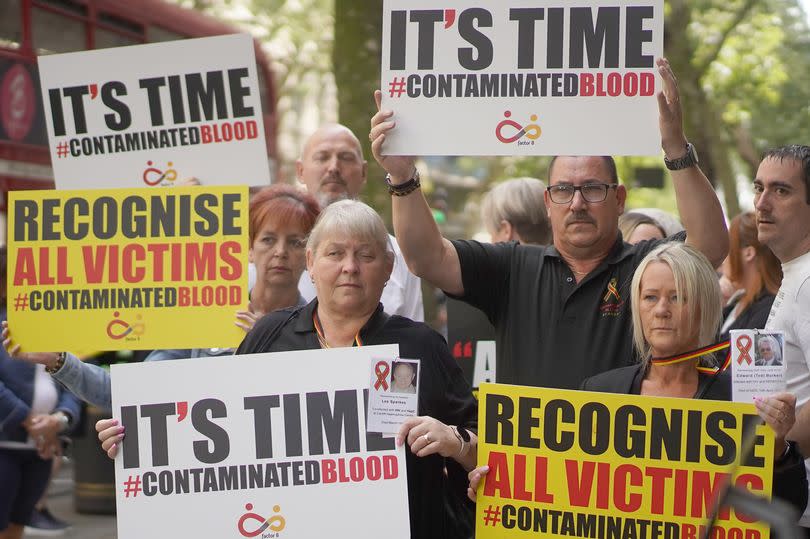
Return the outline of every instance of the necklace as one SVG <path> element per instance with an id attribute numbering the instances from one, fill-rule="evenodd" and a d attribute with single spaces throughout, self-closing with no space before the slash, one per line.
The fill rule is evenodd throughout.
<path id="1" fill-rule="evenodd" d="M 328 349 L 331 347 L 326 340 L 319 318 L 316 310 L 313 313 L 313 323 L 315 327 L 320 345 L 324 349 Z M 358 331 L 355 336 L 353 346 L 361 347 L 363 344 Z"/>
<path id="2" fill-rule="evenodd" d="M 654 357 L 650 358 L 651 364 L 662 366 L 677 364 L 719 351 L 730 347 L 730 341 L 726 340 L 680 354 L 666 357 Z M 730 365 L 730 349 L 722 366 L 716 368 L 710 367 L 701 367 L 696 364 L 696 369 L 706 374 L 718 374 L 723 371 Z"/>
<path id="3" fill-rule="evenodd" d="M 586 275 L 589 273 L 587 272 L 581 272 L 576 270 L 572 268 L 570 268 L 573 273 L 577 275 Z"/>

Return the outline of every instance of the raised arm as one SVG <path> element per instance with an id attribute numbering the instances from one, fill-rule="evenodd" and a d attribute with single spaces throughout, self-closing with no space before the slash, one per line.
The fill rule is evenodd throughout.
<path id="1" fill-rule="evenodd" d="M 52 376 L 81 400 L 100 407 L 106 410 L 111 410 L 111 382 L 109 372 L 101 367 L 83 362 L 71 353 L 60 354 L 56 353 L 36 353 L 22 352 L 20 344 L 13 342 L 10 328 L 7 321 L 2 321 L 2 345 L 11 358 L 36 364 L 43 364 L 53 372 Z"/>
<path id="2" fill-rule="evenodd" d="M 728 234 L 721 205 L 712 186 L 699 167 L 695 165 L 679 170 L 670 171 L 673 181 L 677 204 L 681 220 L 687 232 L 687 243 L 701 251 L 716 268 L 720 265 L 728 253 Z M 687 144 L 683 129 L 682 112 L 677 84 L 674 74 L 667 59 L 659 59 L 657 63 L 659 72 L 663 80 L 664 90 L 658 93 L 659 123 L 663 149 L 667 159 L 671 161 L 685 156 Z"/>
<path id="3" fill-rule="evenodd" d="M 464 293 L 459 257 L 452 243 L 442 237 L 421 189 L 417 189 L 404 196 L 392 196 L 392 208 L 395 236 L 410 270 L 418 276 L 447 292 L 458 296 Z M 413 157 L 382 155 L 382 150 L 387 134 L 395 128 L 396 124 L 391 110 L 381 110 L 381 91 L 375 91 L 375 99 L 378 111 L 372 118 L 370 136 L 372 152 L 376 160 L 389 173 L 392 185 L 400 185 L 409 181 L 416 170 Z"/>

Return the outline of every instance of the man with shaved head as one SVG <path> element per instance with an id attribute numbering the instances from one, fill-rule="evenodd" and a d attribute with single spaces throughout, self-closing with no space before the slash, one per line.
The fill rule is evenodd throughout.
<path id="1" fill-rule="evenodd" d="M 341 124 L 327 124 L 317 129 L 305 142 L 300 156 L 296 163 L 296 174 L 298 179 L 323 207 L 342 199 L 358 199 L 367 178 L 367 163 L 363 156 L 361 145 L 351 130 Z M 418 321 L 424 321 L 424 315 L 420 280 L 409 271 L 395 238 L 391 236 L 391 243 L 396 257 L 393 271 L 381 297 L 385 312 L 399 315 Z M 307 301 L 315 297 L 315 290 L 308 273 L 304 271 L 298 288 Z"/>

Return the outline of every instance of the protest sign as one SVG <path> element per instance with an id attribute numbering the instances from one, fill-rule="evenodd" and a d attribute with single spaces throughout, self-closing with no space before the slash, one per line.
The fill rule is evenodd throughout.
<path id="1" fill-rule="evenodd" d="M 83 348 L 100 350 L 221 347 L 237 346 L 245 332 L 234 325 L 235 311 L 247 307 L 247 282 L 248 188 L 222 186 L 205 188 L 138 189 L 69 191 L 10 191 L 8 234 L 9 262 L 8 272 L 9 318 L 15 342 L 22 345 L 22 351 L 50 351 Z"/>
<path id="2" fill-rule="evenodd" d="M 241 34 L 41 56 L 38 60 L 55 183 L 59 189 L 170 186 L 183 179 L 196 177 L 205 185 L 261 185 L 270 183 L 264 130 L 253 43 L 249 35 Z"/>
<path id="3" fill-rule="evenodd" d="M 474 389 L 474 394 L 480 384 L 487 382 L 496 383 L 497 362 L 495 329 L 482 311 L 464 302 L 451 298 L 447 298 L 447 340 L 453 356 L 457 361 L 466 379 Z"/>
<path id="4" fill-rule="evenodd" d="M 393 438 L 366 432 L 365 415 L 370 357 L 397 357 L 398 345 L 384 345 L 121 365 L 112 366 L 113 409 L 127 430 L 121 453 L 116 458 L 116 489 L 119 538 L 212 537 L 220 539 L 250 537 L 342 537 L 403 539 L 410 537 L 406 473 L 405 446 L 395 447 Z"/>
<path id="5" fill-rule="evenodd" d="M 447 0 L 438 8 L 432 0 L 385 0 L 383 18 L 381 87 L 384 108 L 395 111 L 396 130 L 386 137 L 385 154 L 400 155 L 660 155 L 657 113 L 655 59 L 663 55 L 664 0 L 620 1 L 605 5 L 589 1 L 485 0 L 471 5 L 465 0 Z"/>
<path id="6" fill-rule="evenodd" d="M 522 537 L 528 532 L 548 537 L 696 539 L 705 536 L 703 526 L 728 478 L 736 485 L 767 497 L 771 497 L 774 442 L 772 430 L 761 423 L 753 405 L 688 399 L 661 398 L 490 384 L 482 384 L 479 390 L 479 465 L 489 464 L 490 470 L 478 492 L 476 528 L 479 539 Z M 768 537 L 768 526 L 732 509 L 721 509 L 713 539 L 759 539 Z M 755 435 L 753 453 L 741 460 L 743 441 L 750 435 Z"/>
<path id="7" fill-rule="evenodd" d="M 755 330 L 730 330 L 731 355 L 732 399 L 736 402 L 753 402 L 754 397 L 785 391 L 784 336 L 784 332 L 778 331 Z"/>

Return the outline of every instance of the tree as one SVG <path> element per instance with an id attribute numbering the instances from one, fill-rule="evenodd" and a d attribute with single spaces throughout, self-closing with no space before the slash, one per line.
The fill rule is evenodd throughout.
<path id="1" fill-rule="evenodd" d="M 334 39 L 334 2 L 330 0 L 175 0 L 178 4 L 201 11 L 239 26 L 261 41 L 271 60 L 279 97 L 276 107 L 280 119 L 279 128 L 280 176 L 282 180 L 292 180 L 294 176 L 293 166 L 304 140 L 319 124 L 336 120 L 335 86 L 332 65 L 332 47 Z"/>
<path id="2" fill-rule="evenodd" d="M 376 112 L 373 96 L 373 91 L 379 87 L 381 59 L 382 1 L 335 0 L 335 43 L 333 51 L 333 63 L 337 89 L 339 120 L 358 136 L 369 164 L 368 179 L 364 195 L 367 202 L 387 217 L 390 212 L 390 197 L 382 180 L 385 173 L 372 157 L 368 137 L 371 116 Z"/>

